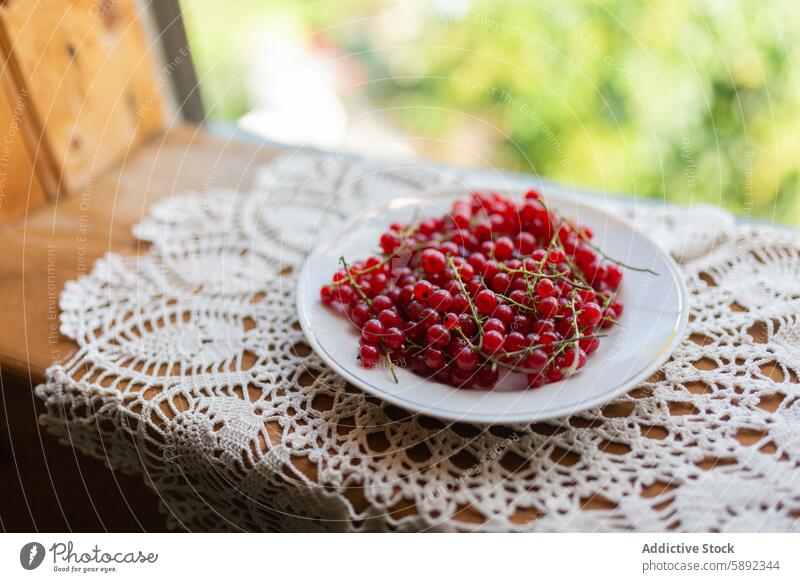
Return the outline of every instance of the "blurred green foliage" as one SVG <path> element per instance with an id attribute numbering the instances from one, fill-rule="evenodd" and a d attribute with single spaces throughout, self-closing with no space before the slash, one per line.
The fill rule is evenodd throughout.
<path id="1" fill-rule="evenodd" d="M 337 46 L 343 61 L 364 71 L 367 80 L 348 88 L 358 102 L 383 111 L 397 128 L 424 139 L 414 141 L 423 155 L 526 171 L 576 185 L 686 203 L 711 202 L 738 212 L 781 222 L 800 223 L 800 77 L 795 67 L 800 61 L 800 2 L 762 2 L 744 0 L 560 1 L 437 0 L 432 2 L 405 2 L 330 0 L 318 2 L 231 2 L 221 12 L 219 1 L 187 0 L 184 6 L 205 100 L 215 118 L 235 119 L 250 107 L 242 78 L 250 62 L 259 58 L 244 39 L 263 34 L 265 24 L 285 26 L 311 43 L 324 40 Z"/>

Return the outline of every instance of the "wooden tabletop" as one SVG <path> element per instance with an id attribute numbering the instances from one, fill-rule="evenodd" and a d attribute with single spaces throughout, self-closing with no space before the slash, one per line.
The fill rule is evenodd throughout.
<path id="1" fill-rule="evenodd" d="M 89 273 L 95 260 L 107 252 L 134 254 L 140 251 L 140 245 L 132 235 L 132 228 L 144 218 L 149 207 L 158 200 L 175 192 L 222 187 L 248 189 L 257 167 L 275 156 L 279 150 L 271 145 L 233 138 L 216 137 L 194 126 L 181 125 L 160 133 L 127 157 L 119 167 L 108 174 L 89 181 L 88 185 L 68 198 L 29 212 L 27 218 L 5 226 L 0 232 L 0 296 L 3 300 L 0 330 L 0 368 L 4 373 L 29 380 L 33 384 L 41 382 L 48 366 L 57 361 L 65 361 L 75 350 L 75 343 L 59 334 L 59 296 L 65 282 Z"/>
<path id="2" fill-rule="evenodd" d="M 24 220 L 5 227 L 0 233 L 0 242 L 4 251 L 0 260 L 0 292 L 4 305 L 0 328 L 0 367 L 4 374 L 22 380 L 16 386 L 31 386 L 43 381 L 46 369 L 53 363 L 66 361 L 76 351 L 76 344 L 59 333 L 59 296 L 66 282 L 89 273 L 95 260 L 108 252 L 133 255 L 145 250 L 146 245 L 137 241 L 132 234 L 133 226 L 142 221 L 151 205 L 160 199 L 174 193 L 223 187 L 243 190 L 249 188 L 258 167 L 286 150 L 255 140 L 243 139 L 239 136 L 221 137 L 194 126 L 182 125 L 156 135 L 132 154 L 115 171 L 91 181 L 84 189 L 53 205 L 38 208 Z M 295 467 L 313 479 L 316 470 L 306 458 L 296 460 Z M 467 507 L 455 519 L 466 522 L 479 522 L 481 516 Z M 607 505 L 604 499 L 593 497 L 583 504 L 583 509 L 602 509 Z M 351 502 L 363 506 L 357 490 L 353 490 Z M 402 513 L 414 513 L 414 507 L 402 508 Z"/>

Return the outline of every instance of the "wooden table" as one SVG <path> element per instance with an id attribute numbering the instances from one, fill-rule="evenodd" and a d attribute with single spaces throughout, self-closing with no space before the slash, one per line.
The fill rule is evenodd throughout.
<path id="1" fill-rule="evenodd" d="M 54 205 L 41 207 L 30 213 L 26 220 L 6 226 L 0 233 L 3 255 L 0 261 L 0 294 L 4 301 L 3 324 L 0 328 L 0 365 L 5 372 L 37 384 L 43 380 L 46 368 L 55 361 L 64 361 L 74 350 L 74 344 L 58 334 L 58 296 L 65 282 L 88 272 L 97 258 L 110 251 L 126 254 L 139 253 L 139 244 L 132 235 L 132 227 L 142 220 L 151 204 L 171 193 L 213 187 L 247 188 L 258 165 L 274 157 L 279 150 L 272 146 L 236 139 L 219 138 L 192 126 L 179 126 L 154 137 L 128 158 L 118 169 L 90 184 L 79 193 Z"/>
<path id="2" fill-rule="evenodd" d="M 100 470 L 100 462 L 78 457 L 63 447 L 53 448 L 52 437 L 42 438 L 34 428 L 36 412 L 31 388 L 43 380 L 46 369 L 54 362 L 67 360 L 75 350 L 75 344 L 58 333 L 58 299 L 65 282 L 88 272 L 97 258 L 108 252 L 135 254 L 144 250 L 132 234 L 132 227 L 142 220 L 153 203 L 173 193 L 215 187 L 248 188 L 257 167 L 283 151 L 276 146 L 235 136 L 220 137 L 194 126 L 183 125 L 164 132 L 152 138 L 133 154 L 117 169 L 90 184 L 81 192 L 54 205 L 42 207 L 30 214 L 26 221 L 5 228 L 0 235 L 0 241 L 6 251 L 0 263 L 0 292 L 5 299 L 4 325 L 0 329 L 0 367 L 12 381 L 12 390 L 21 427 L 10 433 L 25 433 L 44 454 L 33 464 L 40 473 L 57 459 L 67 455 L 72 462 L 62 471 L 69 476 L 58 478 L 75 484 L 86 493 L 79 502 L 84 508 L 105 497 L 109 488 L 123 505 L 128 504 L 127 521 L 108 522 L 95 510 L 97 519 L 79 522 L 77 527 L 91 530 L 106 527 L 112 530 L 129 529 L 163 529 L 163 519 L 153 519 L 157 495 L 141 486 L 141 477 L 121 478 L 117 475 Z M 56 479 L 50 479 L 55 484 L 37 493 L 51 504 L 57 498 Z M 606 501 L 594 498 L 586 500 L 585 509 L 603 509 Z M 93 492 L 82 476 L 87 473 L 104 485 Z M 296 467 L 313 475 L 315 469 L 298 460 Z M 475 517 L 465 510 L 463 519 L 468 522 Z M 61 521 L 50 529 L 59 529 Z M 16 442 L 17 449 L 26 443 Z"/>
<path id="3" fill-rule="evenodd" d="M 43 380 L 48 365 L 67 359 L 75 350 L 75 344 L 59 334 L 58 297 L 66 282 L 90 271 L 94 261 L 108 251 L 133 255 L 141 250 L 131 231 L 134 224 L 140 222 L 151 204 L 170 193 L 213 187 L 247 188 L 257 167 L 275 156 L 279 149 L 259 142 L 216 137 L 196 126 L 180 125 L 152 137 L 116 169 L 89 184 L 73 196 L 28 212 L 27 219 L 4 226 L 0 232 L 0 293 L 3 303 L 0 331 L 0 368 L 3 374 L 0 416 L 6 419 L 6 427 L 0 429 L 0 479 L 5 485 L 0 501 L 0 529 L 23 531 L 35 529 L 93 531 L 164 530 L 164 518 L 156 512 L 157 494 L 143 486 L 141 475 L 127 476 L 108 471 L 101 462 L 79 455 L 41 432 L 35 421 L 40 410 L 31 389 Z"/>

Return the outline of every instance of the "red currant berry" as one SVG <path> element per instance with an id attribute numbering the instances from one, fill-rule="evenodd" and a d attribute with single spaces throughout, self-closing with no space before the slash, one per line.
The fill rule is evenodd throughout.
<path id="1" fill-rule="evenodd" d="M 511 238 L 504 236 L 499 238 L 495 241 L 494 252 L 495 259 L 502 260 L 500 261 L 512 258 L 514 251 L 514 244 Z"/>
<path id="2" fill-rule="evenodd" d="M 349 304 L 355 296 L 355 291 L 350 285 L 346 284 L 341 284 L 336 287 L 334 292 L 334 296 L 336 300 L 343 304 Z"/>
<path id="3" fill-rule="evenodd" d="M 546 377 L 542 372 L 537 373 L 529 374 L 527 378 L 529 388 L 534 389 L 539 388 L 546 383 Z"/>
<path id="4" fill-rule="evenodd" d="M 580 349 L 575 349 L 571 347 L 566 349 L 559 359 L 559 364 L 562 370 L 565 374 L 577 371 L 585 365 L 587 358 L 586 354 Z"/>
<path id="5" fill-rule="evenodd" d="M 365 343 L 370 344 L 378 344 L 384 332 L 384 327 L 378 319 L 372 319 L 366 322 L 362 330 L 362 338 Z"/>
<path id="6" fill-rule="evenodd" d="M 468 259 L 468 263 L 472 266 L 475 271 L 482 274 L 487 262 L 486 256 L 479 252 L 471 254 Z"/>
<path id="7" fill-rule="evenodd" d="M 499 371 L 488 365 L 481 366 L 476 375 L 476 380 L 478 384 L 484 387 L 491 387 L 495 385 L 499 378 Z"/>
<path id="8" fill-rule="evenodd" d="M 385 254 L 390 254 L 396 250 L 400 245 L 400 241 L 398 237 L 394 234 L 389 232 L 385 232 L 380 238 L 380 245 Z"/>
<path id="9" fill-rule="evenodd" d="M 433 325 L 437 324 L 441 321 L 441 317 L 439 313 L 435 310 L 429 307 L 422 309 L 420 317 L 419 323 L 426 329 Z"/>
<path id="10" fill-rule="evenodd" d="M 435 324 L 428 328 L 426 335 L 427 344 L 439 347 L 443 347 L 447 345 L 451 338 L 450 333 L 447 328 L 440 324 Z"/>
<path id="11" fill-rule="evenodd" d="M 451 241 L 444 241 L 440 246 L 441 252 L 449 256 L 455 256 L 459 255 L 460 250 L 458 246 Z"/>
<path id="12" fill-rule="evenodd" d="M 623 273 L 619 266 L 615 264 L 607 264 L 606 267 L 606 271 L 604 281 L 611 289 L 616 290 L 619 286 L 622 280 Z"/>
<path id="13" fill-rule="evenodd" d="M 524 368 L 536 371 L 540 371 L 545 368 L 548 361 L 548 355 L 543 349 L 533 349 L 527 356 L 522 365 Z"/>
<path id="14" fill-rule="evenodd" d="M 513 290 L 509 295 L 509 299 L 516 305 L 520 305 L 529 306 L 530 300 L 526 291 L 520 290 Z"/>
<path id="15" fill-rule="evenodd" d="M 497 306 L 497 307 L 492 314 L 492 316 L 500 320 L 507 326 L 512 322 L 514 315 L 514 311 L 507 305 L 503 304 Z"/>
<path id="16" fill-rule="evenodd" d="M 575 251 L 575 259 L 578 265 L 582 267 L 589 265 L 596 260 L 596 256 L 594 250 L 587 244 L 583 243 L 583 244 L 578 245 Z"/>
<path id="17" fill-rule="evenodd" d="M 549 263 L 554 264 L 558 264 L 564 262 L 565 257 L 564 252 L 559 249 L 552 249 L 549 253 L 547 259 Z"/>
<path id="18" fill-rule="evenodd" d="M 368 305 L 362 301 L 352 306 L 350 313 L 350 318 L 355 325 L 360 328 L 370 319 L 370 309 Z"/>
<path id="19" fill-rule="evenodd" d="M 486 262 L 483 272 L 483 276 L 486 281 L 491 281 L 495 275 L 499 273 L 499 268 L 497 262 L 491 260 Z"/>
<path id="20" fill-rule="evenodd" d="M 557 300 L 553 297 L 548 297 L 536 301 L 535 305 L 537 310 L 541 314 L 545 317 L 550 317 L 556 314 L 559 309 L 559 305 Z"/>
<path id="21" fill-rule="evenodd" d="M 587 337 L 579 340 L 579 346 L 587 355 L 592 353 L 596 351 L 600 343 L 599 338 L 595 337 Z"/>
<path id="22" fill-rule="evenodd" d="M 466 336 L 471 337 L 477 332 L 477 326 L 475 322 L 470 315 L 466 314 L 461 314 L 458 318 L 458 327 Z"/>
<path id="23" fill-rule="evenodd" d="M 427 302 L 428 298 L 433 294 L 434 290 L 433 285 L 429 281 L 425 280 L 421 280 L 417 282 L 414 288 L 414 294 L 415 298 L 421 301 Z"/>
<path id="24" fill-rule="evenodd" d="M 429 374 L 430 370 L 426 363 L 424 354 L 417 354 L 411 358 L 410 365 L 412 370 L 417 374 L 421 376 L 426 376 Z"/>
<path id="25" fill-rule="evenodd" d="M 421 256 L 421 262 L 424 271 L 429 274 L 440 273 L 444 271 L 446 264 L 445 256 L 440 251 L 432 249 L 426 249 Z"/>
<path id="26" fill-rule="evenodd" d="M 517 238 L 517 249 L 521 255 L 528 255 L 534 251 L 535 245 L 535 239 L 533 235 L 528 232 L 521 232 Z"/>
<path id="27" fill-rule="evenodd" d="M 505 336 L 498 331 L 492 330 L 483 334 L 481 347 L 484 351 L 491 354 L 499 352 L 503 347 Z"/>
<path id="28" fill-rule="evenodd" d="M 392 350 L 401 349 L 403 346 L 405 339 L 405 333 L 396 327 L 391 328 L 387 329 L 382 338 L 385 346 Z"/>
<path id="29" fill-rule="evenodd" d="M 527 346 L 527 341 L 524 335 L 518 332 L 510 332 L 506 337 L 504 345 L 504 349 L 509 353 L 518 352 L 526 348 Z"/>
<path id="30" fill-rule="evenodd" d="M 475 305 L 479 312 L 486 314 L 492 313 L 497 305 L 497 299 L 493 291 L 487 290 L 481 290 L 474 298 Z"/>
<path id="31" fill-rule="evenodd" d="M 372 297 L 375 293 L 375 292 L 371 284 L 367 279 L 362 279 L 358 284 L 359 287 L 362 293 L 368 297 Z"/>
<path id="32" fill-rule="evenodd" d="M 388 296 L 384 295 L 376 295 L 372 300 L 372 308 L 375 313 L 380 313 L 380 312 L 393 307 L 393 302 Z"/>
<path id="33" fill-rule="evenodd" d="M 479 359 L 478 354 L 468 347 L 463 347 L 456 355 L 454 359 L 456 366 L 463 371 L 470 372 L 476 369 Z"/>
<path id="34" fill-rule="evenodd" d="M 581 304 L 596 302 L 596 296 L 594 292 L 590 290 L 586 289 L 578 289 L 575 293 L 576 297 Z"/>
<path id="35" fill-rule="evenodd" d="M 459 264 L 458 269 L 459 275 L 462 280 L 468 280 L 472 279 L 475 275 L 475 269 L 468 263 L 464 263 L 460 265 Z"/>
<path id="36" fill-rule="evenodd" d="M 440 368 L 444 365 L 445 361 L 444 355 L 441 350 L 434 348 L 429 348 L 425 350 L 425 357 L 424 361 L 427 366 L 435 370 Z"/>
<path id="37" fill-rule="evenodd" d="M 484 333 L 491 331 L 497 331 L 503 334 L 506 332 L 506 326 L 501 320 L 497 318 L 491 317 L 486 320 L 483 324 L 483 329 Z"/>
<path id="38" fill-rule="evenodd" d="M 330 286 L 323 286 L 320 290 L 320 297 L 323 304 L 330 305 L 334 300 L 333 292 Z"/>
<path id="39" fill-rule="evenodd" d="M 578 324 L 582 327 L 595 326 L 602 318 L 602 310 L 598 304 L 590 302 L 583 305 L 580 312 L 578 314 Z"/>
<path id="40" fill-rule="evenodd" d="M 531 327 L 533 332 L 539 334 L 546 332 L 551 332 L 555 330 L 555 324 L 553 320 L 547 319 L 539 319 L 534 322 Z"/>
<path id="41" fill-rule="evenodd" d="M 360 347 L 359 353 L 362 366 L 367 368 L 374 367 L 378 362 L 380 358 L 380 353 L 374 345 L 365 344 Z"/>
<path id="42" fill-rule="evenodd" d="M 453 298 L 449 292 L 443 289 L 438 289 L 432 294 L 428 300 L 428 305 L 440 312 L 444 312 L 450 309 L 453 302 Z"/>
<path id="43" fill-rule="evenodd" d="M 467 388 L 471 385 L 474 380 L 471 373 L 463 370 L 457 367 L 453 367 L 451 374 L 451 383 L 455 386 L 461 388 Z"/>
<path id="44" fill-rule="evenodd" d="M 492 226 L 488 223 L 484 222 L 476 225 L 475 230 L 475 234 L 477 238 L 481 241 L 489 241 L 492 236 Z"/>
<path id="45" fill-rule="evenodd" d="M 391 309 L 382 310 L 378 316 L 378 319 L 385 328 L 396 327 L 401 327 L 404 322 L 395 309 L 391 307 Z"/>
<path id="46" fill-rule="evenodd" d="M 548 382 L 556 382 L 561 380 L 564 376 L 562 369 L 556 366 L 551 366 L 546 372 L 546 377 Z"/>
<path id="47" fill-rule="evenodd" d="M 543 298 L 552 297 L 556 292 L 556 286 L 550 279 L 546 278 L 542 278 L 536 283 L 535 288 L 535 292 L 537 296 Z"/>
<path id="48" fill-rule="evenodd" d="M 451 309 L 454 313 L 461 314 L 466 313 L 469 309 L 469 302 L 463 294 L 459 294 L 454 296 L 452 306 L 451 304 Z"/>
<path id="49" fill-rule="evenodd" d="M 573 335 L 576 333 L 575 324 L 575 318 L 571 315 L 566 317 L 565 317 L 558 322 L 556 327 L 556 331 L 564 337 L 568 337 Z"/>
<path id="50" fill-rule="evenodd" d="M 502 293 L 506 292 L 510 286 L 511 282 L 510 278 L 507 274 L 503 273 L 499 273 L 493 277 L 491 281 L 491 287 L 495 292 Z"/>
<path id="51" fill-rule="evenodd" d="M 414 293 L 414 285 L 404 285 L 401 289 L 401 301 L 406 304 L 410 303 L 415 296 Z"/>
<path id="52" fill-rule="evenodd" d="M 459 317 L 454 313 L 446 313 L 443 317 L 442 323 L 446 329 L 451 330 L 455 328 L 458 324 Z"/>
<path id="53" fill-rule="evenodd" d="M 513 318 L 511 323 L 509 327 L 512 331 L 516 331 L 526 335 L 530 330 L 530 322 L 529 318 L 524 315 L 517 315 L 513 317 Z"/>
<path id="54" fill-rule="evenodd" d="M 527 294 L 528 288 L 528 281 L 523 276 L 519 275 L 512 278 L 510 289 L 513 291 L 521 291 Z"/>
<path id="55" fill-rule="evenodd" d="M 373 293 L 379 293 L 383 292 L 386 288 L 388 280 L 385 274 L 380 272 L 372 275 L 369 280 L 370 285 L 372 289 Z"/>
<path id="56" fill-rule="evenodd" d="M 546 332 L 539 334 L 539 343 L 547 353 L 551 353 L 554 347 L 554 343 L 560 340 L 560 336 L 553 332 Z"/>

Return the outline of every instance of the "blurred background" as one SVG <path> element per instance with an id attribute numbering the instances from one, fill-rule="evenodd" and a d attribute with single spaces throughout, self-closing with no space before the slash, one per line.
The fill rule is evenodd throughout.
<path id="1" fill-rule="evenodd" d="M 211 120 L 232 122 L 270 140 L 384 156 L 416 156 L 467 165 L 491 166 L 539 174 L 575 186 L 684 203 L 717 203 L 742 215 L 800 225 L 800 3 L 795 0 L 756 2 L 745 0 L 560 1 L 464 0 L 395 1 L 387 0 L 256 1 L 183 0 L 182 4 L 203 98 Z"/>

